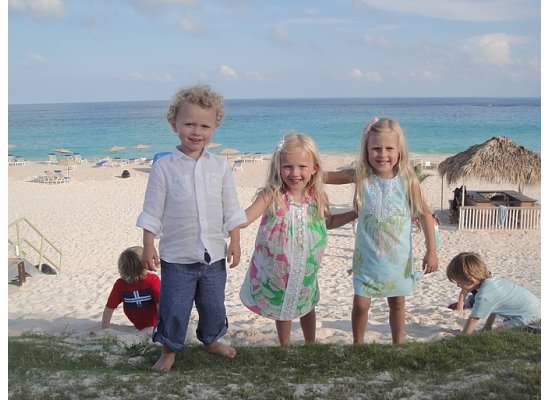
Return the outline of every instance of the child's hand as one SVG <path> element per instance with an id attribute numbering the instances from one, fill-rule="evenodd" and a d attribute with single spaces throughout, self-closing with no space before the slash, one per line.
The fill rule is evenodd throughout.
<path id="1" fill-rule="evenodd" d="M 438 263 L 437 254 L 433 251 L 428 251 L 425 255 L 423 260 L 423 264 L 422 268 L 424 273 L 426 274 L 430 273 L 435 272 L 438 270 Z"/>
<path id="2" fill-rule="evenodd" d="M 230 267 L 230 268 L 234 268 L 235 267 L 239 264 L 241 255 L 240 243 L 238 243 L 231 241 L 228 247 L 227 255 L 226 260 Z"/>
<path id="3" fill-rule="evenodd" d="M 160 265 L 160 260 L 157 253 L 155 246 L 151 246 L 144 246 L 142 257 L 142 262 L 145 268 L 152 271 L 156 271 L 158 266 Z"/>

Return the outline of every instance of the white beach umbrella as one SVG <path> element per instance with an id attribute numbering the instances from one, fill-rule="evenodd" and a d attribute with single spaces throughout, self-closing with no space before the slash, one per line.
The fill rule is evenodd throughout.
<path id="1" fill-rule="evenodd" d="M 125 149 L 125 147 L 116 145 L 114 145 L 107 149 L 108 152 L 117 152 Z"/>
<path id="2" fill-rule="evenodd" d="M 225 148 L 218 153 L 221 155 L 225 155 L 241 153 L 239 152 L 241 151 L 235 148 Z"/>

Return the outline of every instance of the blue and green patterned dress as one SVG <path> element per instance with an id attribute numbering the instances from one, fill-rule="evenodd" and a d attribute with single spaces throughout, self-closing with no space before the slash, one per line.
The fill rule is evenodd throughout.
<path id="1" fill-rule="evenodd" d="M 353 261 L 353 277 L 354 293 L 359 296 L 370 297 L 390 297 L 410 295 L 414 289 L 417 276 L 413 271 L 411 215 L 408 203 L 407 191 L 404 179 L 399 175 L 390 179 L 385 179 L 374 175 L 364 180 L 363 189 L 363 206 L 359 211 L 358 222 Z"/>

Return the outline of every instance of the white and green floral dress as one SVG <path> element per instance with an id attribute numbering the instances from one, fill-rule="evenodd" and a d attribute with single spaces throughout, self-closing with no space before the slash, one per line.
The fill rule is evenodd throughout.
<path id="1" fill-rule="evenodd" d="M 411 215 L 408 203 L 407 191 L 404 179 L 399 175 L 390 179 L 385 179 L 374 175 L 365 179 L 363 186 L 363 205 L 359 212 L 357 230 L 353 260 L 353 277 L 354 293 L 359 296 L 370 297 L 392 297 L 409 295 L 413 292 L 418 275 L 413 272 Z"/>
<path id="2" fill-rule="evenodd" d="M 303 204 L 295 203 L 286 193 L 283 197 L 283 205 L 275 214 L 267 212 L 263 215 L 257 235 L 254 252 L 240 292 L 240 299 L 246 307 L 255 313 L 274 320 L 291 320 L 304 315 L 311 311 L 319 301 L 319 289 L 317 277 L 324 250 L 327 244 L 327 232 L 324 218 L 318 217 L 316 203 L 309 196 Z"/>

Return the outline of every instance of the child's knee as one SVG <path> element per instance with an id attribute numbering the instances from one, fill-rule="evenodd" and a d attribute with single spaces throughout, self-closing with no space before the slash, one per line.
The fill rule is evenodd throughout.
<path id="1" fill-rule="evenodd" d="M 353 312 L 366 313 L 369 311 L 371 300 L 370 302 L 370 298 L 359 296 L 355 295 L 357 296 L 354 296 L 353 307 Z"/>
<path id="2" fill-rule="evenodd" d="M 388 297 L 388 302 L 389 308 L 393 311 L 404 311 L 405 309 L 405 298 L 404 296 L 400 296 L 398 297 Z"/>

